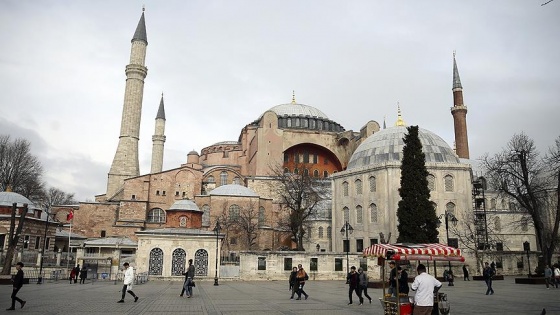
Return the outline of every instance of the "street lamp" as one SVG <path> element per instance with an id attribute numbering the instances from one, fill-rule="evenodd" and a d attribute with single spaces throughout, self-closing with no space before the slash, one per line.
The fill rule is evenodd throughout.
<path id="1" fill-rule="evenodd" d="M 216 225 L 214 229 L 212 230 L 216 232 L 216 250 L 215 267 L 215 271 L 214 286 L 218 286 L 219 285 L 218 280 L 218 258 L 219 236 L 219 232 L 221 228 L 220 224 L 219 219 L 216 221 Z"/>
<path id="2" fill-rule="evenodd" d="M 458 222 L 458 219 L 450 212 L 446 209 L 444 214 L 440 215 L 438 218 L 438 228 L 441 224 L 441 222 L 442 216 L 445 220 L 445 225 L 447 241 L 447 245 L 450 246 L 449 239 L 449 221 L 451 221 L 454 227 L 456 227 Z M 449 276 L 449 281 L 448 286 L 454 286 L 453 280 L 453 276 L 451 276 L 450 278 Z M 449 270 L 452 274 L 451 267 L 451 261 L 448 261 L 448 266 Z"/>
<path id="3" fill-rule="evenodd" d="M 528 265 L 529 275 L 529 279 L 531 276 L 530 259 L 529 253 L 530 249 L 530 243 L 527 241 L 526 240 L 523 244 L 524 251 L 526 252 Z"/>
<path id="4" fill-rule="evenodd" d="M 344 225 L 341 229 L 340 231 L 343 236 L 345 235 L 346 240 L 346 244 L 345 248 L 347 261 L 347 273 L 349 273 L 349 253 L 350 247 L 349 238 L 349 234 L 352 234 L 354 229 L 353 228 L 348 222 L 347 220 Z"/>

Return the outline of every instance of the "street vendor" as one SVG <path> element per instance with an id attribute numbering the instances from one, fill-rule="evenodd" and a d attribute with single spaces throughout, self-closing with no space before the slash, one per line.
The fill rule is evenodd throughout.
<path id="1" fill-rule="evenodd" d="M 413 315 L 431 315 L 434 302 L 434 293 L 440 289 L 442 285 L 436 278 L 426 273 L 426 268 L 424 264 L 419 264 L 417 268 L 417 275 L 412 285 L 412 290 L 416 291 L 415 298 L 415 304 L 414 308 Z"/>

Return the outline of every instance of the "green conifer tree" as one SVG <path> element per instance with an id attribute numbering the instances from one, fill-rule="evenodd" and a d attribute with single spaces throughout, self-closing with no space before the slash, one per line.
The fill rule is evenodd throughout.
<path id="1" fill-rule="evenodd" d="M 418 134 L 418 126 L 407 127 L 408 134 L 404 136 L 403 158 L 401 166 L 401 177 L 399 193 L 401 198 L 398 204 L 397 216 L 399 221 L 398 226 L 399 235 L 397 241 L 405 243 L 432 243 L 437 242 L 438 237 L 437 222 L 438 220 L 433 206 L 430 200 L 430 192 L 427 179 L 428 173 L 425 164 L 425 155 L 422 151 L 422 146 Z"/>

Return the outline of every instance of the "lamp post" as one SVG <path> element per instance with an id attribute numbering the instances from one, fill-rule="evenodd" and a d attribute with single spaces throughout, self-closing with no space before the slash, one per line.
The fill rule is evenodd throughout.
<path id="1" fill-rule="evenodd" d="M 352 234 L 354 229 L 353 228 L 348 222 L 347 220 L 344 225 L 341 229 L 340 231 L 343 236 L 345 235 L 346 241 L 346 245 L 347 245 L 345 249 L 346 253 L 347 269 L 347 273 L 349 273 L 349 253 L 350 247 L 349 238 L 349 234 Z"/>
<path id="2" fill-rule="evenodd" d="M 221 228 L 219 220 L 218 221 L 217 219 L 215 228 L 212 230 L 216 232 L 216 252 L 215 267 L 215 271 L 214 286 L 218 286 L 219 285 L 218 280 L 218 258 L 219 252 L 218 254 L 219 240 L 219 232 Z"/>
<path id="3" fill-rule="evenodd" d="M 530 243 L 527 241 L 526 240 L 523 244 L 523 247 L 526 253 L 527 257 L 528 269 L 529 273 L 528 277 L 530 278 L 531 276 L 530 259 L 529 253 L 530 249 Z"/>
<path id="4" fill-rule="evenodd" d="M 447 245 L 450 246 L 449 241 L 449 221 L 451 221 L 453 225 L 453 226 L 457 226 L 458 220 L 455 216 L 446 209 L 444 214 L 440 215 L 438 218 L 438 228 L 441 224 L 441 218 L 443 217 L 445 220 L 445 225 L 447 241 Z M 449 280 L 448 286 L 454 286 L 453 279 L 453 274 L 448 278 Z M 448 261 L 448 269 L 452 274 L 451 267 L 451 263 L 452 262 Z"/>

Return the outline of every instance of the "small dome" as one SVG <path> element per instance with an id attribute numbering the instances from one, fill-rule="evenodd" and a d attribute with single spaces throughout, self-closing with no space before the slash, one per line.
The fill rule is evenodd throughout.
<path id="1" fill-rule="evenodd" d="M 23 206 L 23 204 L 28 204 L 28 209 L 39 209 L 41 208 L 36 207 L 29 199 L 17 193 L 13 192 L 0 192 L 0 206 L 6 206 L 11 207 L 13 203 L 16 203 L 18 208 Z"/>
<path id="2" fill-rule="evenodd" d="M 190 151 L 187 155 L 198 155 L 198 152 L 194 150 Z"/>
<path id="3" fill-rule="evenodd" d="M 190 200 L 185 199 L 183 200 L 179 200 L 175 202 L 174 203 L 168 210 L 173 211 L 193 211 L 202 212 L 194 202 Z"/>
<path id="4" fill-rule="evenodd" d="M 314 107 L 308 105 L 296 103 L 290 103 L 286 104 L 281 104 L 273 107 L 268 110 L 275 112 L 279 116 L 306 116 L 320 118 L 327 120 L 329 119 L 326 114 Z"/>
<path id="5" fill-rule="evenodd" d="M 233 196 L 258 197 L 260 197 L 253 190 L 244 186 L 235 184 L 230 184 L 226 185 L 223 185 L 216 188 L 211 191 L 210 191 L 209 195 Z"/>
<path id="6" fill-rule="evenodd" d="M 408 132 L 406 127 L 402 126 L 398 126 L 385 129 L 373 134 L 360 144 L 349 161 L 347 169 L 350 169 L 387 162 L 396 161 L 401 161 L 404 144 L 403 138 Z M 419 137 L 425 157 L 426 163 L 460 163 L 458 158 L 448 144 L 440 137 L 434 133 L 425 129 L 419 128 Z"/>

